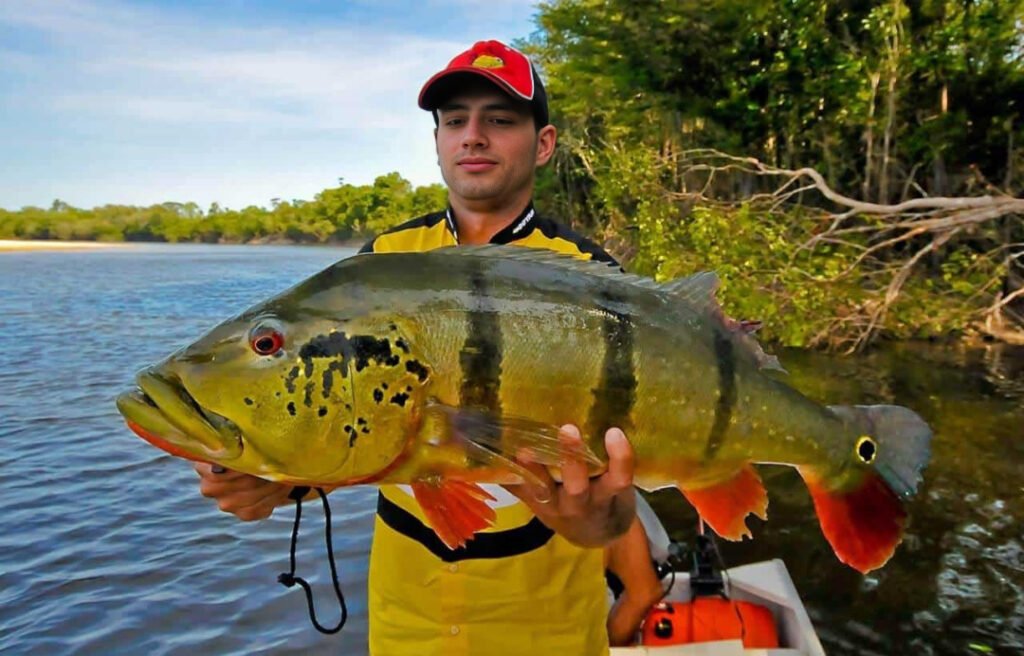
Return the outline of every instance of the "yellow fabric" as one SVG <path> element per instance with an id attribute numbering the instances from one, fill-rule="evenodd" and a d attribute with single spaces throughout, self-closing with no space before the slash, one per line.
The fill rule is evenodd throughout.
<path id="1" fill-rule="evenodd" d="M 602 549 L 578 548 L 556 534 L 543 546 L 516 556 L 491 559 L 469 559 L 446 564 L 418 542 L 392 529 L 378 517 L 375 524 L 369 571 L 369 646 L 373 656 L 548 655 L 598 656 L 609 652 L 605 621 L 608 612 Z M 422 251 L 457 243 L 442 217 L 379 236 L 373 243 L 373 252 Z M 571 235 L 548 237 L 533 226 L 512 245 L 556 250 L 589 260 Z M 534 517 L 527 507 L 517 500 L 497 508 L 497 521 L 491 532 L 519 528 Z M 413 497 L 397 486 L 381 486 L 381 494 L 422 521 L 424 517 Z"/>

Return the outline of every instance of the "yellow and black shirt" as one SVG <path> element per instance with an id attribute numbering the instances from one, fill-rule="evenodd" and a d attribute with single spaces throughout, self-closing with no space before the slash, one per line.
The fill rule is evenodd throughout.
<path id="1" fill-rule="evenodd" d="M 385 484 L 380 491 L 371 553 L 368 591 L 370 652 L 376 656 L 455 656 L 465 654 L 560 654 L 587 655 L 608 653 L 605 619 L 608 612 L 602 550 L 576 547 L 546 527 L 519 500 L 499 486 L 484 486 L 495 497 L 496 524 L 456 551 L 448 550 L 428 526 L 409 488 Z M 495 243 L 552 250 L 585 259 L 615 262 L 603 249 L 560 223 L 538 215 L 532 204 L 490 240 Z M 413 219 L 374 238 L 360 252 L 400 252 L 423 251 L 458 244 L 457 224 L 451 209 Z"/>

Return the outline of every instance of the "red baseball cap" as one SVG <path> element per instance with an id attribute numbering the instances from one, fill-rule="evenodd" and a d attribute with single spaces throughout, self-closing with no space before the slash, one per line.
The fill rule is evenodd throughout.
<path id="1" fill-rule="evenodd" d="M 457 90 L 467 75 L 479 75 L 493 83 L 514 98 L 525 100 L 531 105 L 539 129 L 550 122 L 545 89 L 529 59 L 521 52 L 498 41 L 490 40 L 476 42 L 471 48 L 452 59 L 445 69 L 435 74 L 425 83 L 420 92 L 418 102 L 420 108 L 433 112 Z"/>

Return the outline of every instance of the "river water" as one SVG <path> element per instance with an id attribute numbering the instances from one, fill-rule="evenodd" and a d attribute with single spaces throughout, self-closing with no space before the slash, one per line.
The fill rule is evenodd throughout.
<path id="1" fill-rule="evenodd" d="M 365 654 L 365 578 L 375 490 L 359 487 L 333 493 L 334 545 L 351 619 L 341 635 L 324 638 L 310 627 L 301 591 L 280 587 L 276 575 L 287 570 L 292 511 L 285 508 L 264 522 L 244 523 L 222 513 L 199 494 L 191 467 L 144 444 L 123 427 L 112 400 L 132 382 L 132 374 L 221 320 L 353 252 L 345 249 L 309 247 L 152 246 L 107 251 L 7 253 L 0 256 L 0 654 Z M 830 654 L 909 654 L 1022 653 L 1024 640 L 1024 350 L 994 346 L 972 350 L 942 345 L 901 345 L 852 359 L 789 350 L 780 354 L 794 385 L 811 396 L 832 403 L 897 402 L 917 409 L 937 431 L 923 489 L 910 505 L 911 523 L 904 543 L 886 568 L 864 577 L 837 562 L 820 534 L 808 496 L 795 472 L 782 467 L 763 471 L 771 499 L 770 522 L 756 524 L 754 541 L 720 546 L 730 566 L 775 556 L 784 559 Z M 306 506 L 298 553 L 299 573 L 312 580 L 323 624 L 334 622 L 319 507 Z M 691 542 L 695 516 L 678 494 L 663 490 L 651 499 L 676 540 Z"/>

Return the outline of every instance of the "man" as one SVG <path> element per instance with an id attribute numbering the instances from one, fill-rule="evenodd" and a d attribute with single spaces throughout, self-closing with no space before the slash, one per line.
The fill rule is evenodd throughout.
<path id="1" fill-rule="evenodd" d="M 415 499 L 400 486 L 381 487 L 369 571 L 370 650 L 375 654 L 600 654 L 608 651 L 603 549 L 608 544 L 610 564 L 637 562 L 637 553 L 647 554 L 642 531 L 635 522 L 632 451 L 622 431 L 613 427 L 604 437 L 610 463 L 607 472 L 591 481 L 585 463 L 571 458 L 562 467 L 562 483 L 555 483 L 546 468 L 522 459 L 546 487 L 533 490 L 524 485 L 490 489 L 496 498 L 497 521 L 485 540 L 477 538 L 453 553 L 428 528 Z M 612 261 L 602 249 L 563 226 L 538 215 L 532 204 L 536 168 L 549 162 L 555 148 L 556 128 L 550 125 L 545 90 L 526 56 L 496 41 L 476 43 L 423 85 L 418 105 L 434 114 L 437 158 L 449 192 L 448 210 L 414 219 L 379 236 L 366 245 L 362 252 L 420 251 L 451 245 L 496 243 L 554 250 L 583 258 Z M 263 518 L 286 501 L 290 488 L 233 472 L 213 473 L 208 465 L 199 465 L 202 494 L 216 498 L 221 509 L 245 519 Z M 650 568 L 620 567 L 628 594 L 616 607 L 618 621 L 607 624 L 621 634 L 634 629 L 659 588 Z M 582 442 L 577 427 L 566 426 L 561 435 L 568 454 Z"/>

